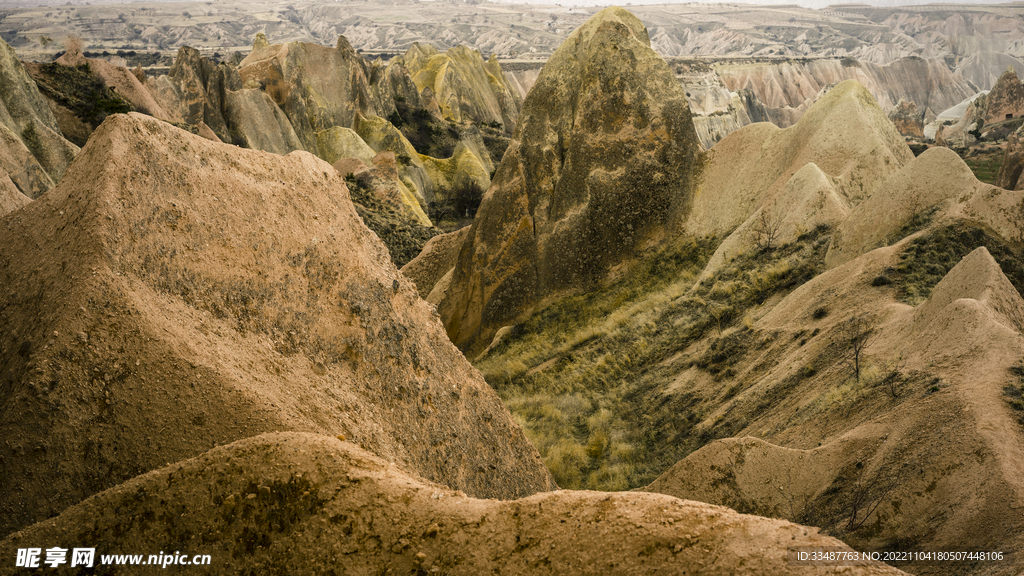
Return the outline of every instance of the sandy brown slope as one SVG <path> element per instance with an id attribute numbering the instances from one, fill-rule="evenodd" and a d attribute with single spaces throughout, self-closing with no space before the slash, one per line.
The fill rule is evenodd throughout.
<path id="1" fill-rule="evenodd" d="M 768 123 L 751 124 L 730 134 L 708 152 L 708 164 L 686 222 L 686 230 L 696 234 L 726 234 L 743 222 L 763 204 L 776 198 L 796 172 L 810 162 L 831 179 L 834 190 L 854 206 L 875 190 L 888 176 L 913 159 L 910 149 L 869 92 L 858 82 L 849 80 L 835 86 L 809 109 L 796 125 L 782 130 Z"/>
<path id="2" fill-rule="evenodd" d="M 822 527 L 859 549 L 944 550 L 1015 552 L 1024 544 L 1024 431 L 1003 396 L 1003 389 L 1015 380 L 1009 369 L 1024 357 L 1024 302 L 984 246 L 970 253 L 936 285 L 928 300 L 914 308 L 894 301 L 892 288 L 872 285 L 874 279 L 894 270 L 909 239 L 896 246 L 876 250 L 825 273 L 793 292 L 756 323 L 754 336 L 763 342 L 757 353 L 736 359 L 737 384 L 743 391 L 709 416 L 708 420 L 742 417 L 746 425 L 734 438 L 710 444 L 681 461 L 646 489 L 682 497 L 729 505 L 746 512 L 784 518 Z M 1014 556 L 1005 561 L 911 566 L 907 569 L 920 574 L 1019 574 L 1024 559 Z M 875 333 L 862 358 L 866 371 L 859 383 L 852 376 L 845 325 L 850 317 L 865 317 Z M 886 378 L 895 371 L 895 396 Z"/>
<path id="3" fill-rule="evenodd" d="M 345 441 L 310 434 L 276 433 L 240 441 L 134 479 L 87 500 L 58 517 L 33 526 L 0 542 L 0 555 L 13 558 L 16 548 L 80 542 L 96 547 L 98 553 L 145 553 L 176 550 L 188 555 L 210 554 L 212 563 L 201 570 L 208 574 L 273 573 L 336 574 L 653 574 L 899 574 L 887 566 L 810 568 L 787 565 L 786 550 L 789 546 L 842 546 L 841 542 L 819 535 L 816 530 L 784 522 L 742 515 L 725 508 L 652 494 L 557 491 L 510 502 L 481 500 L 417 478 Z M 17 573 L 5 562 L 0 573 Z M 137 567 L 109 573 L 137 573 Z"/>
<path id="4" fill-rule="evenodd" d="M 341 177 L 329 165 L 304 152 L 280 156 L 214 143 L 146 116 L 135 114 L 108 117 L 52 193 L 0 220 L 0 359 L 0 534 L 52 515 L 88 496 L 155 467 L 196 455 L 216 445 L 268 431 L 301 430 L 342 434 L 382 457 L 425 477 L 480 496 L 517 497 L 554 487 L 538 456 L 495 395 L 450 342 L 432 310 L 393 266 L 382 243 L 359 221 Z"/>

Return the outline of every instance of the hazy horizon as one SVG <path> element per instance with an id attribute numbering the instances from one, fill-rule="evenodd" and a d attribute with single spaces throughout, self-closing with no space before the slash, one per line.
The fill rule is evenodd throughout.
<path id="1" fill-rule="evenodd" d="M 813 9 L 823 9 L 831 6 L 852 5 L 866 5 L 889 8 L 925 6 L 931 4 L 940 5 L 977 5 L 1024 4 L 1021 0 L 1004 2 L 981 0 L 868 0 L 857 2 L 838 2 L 831 0 L 746 0 L 742 2 L 728 2 L 697 0 L 666 0 L 658 2 L 606 0 L 480 0 L 484 2 L 507 5 L 522 4 L 536 6 L 546 5 L 579 8 L 617 5 L 625 7 L 690 4 L 713 5 L 752 5 L 757 6 L 772 5 L 776 6 L 793 5 Z M 43 6 L 72 5 L 76 6 L 110 4 L 138 4 L 138 1 L 118 0 L 45 0 L 34 1 L 14 0 L 0 0 L 0 8 L 36 7 Z M 207 3 L 211 0 L 148 0 L 152 3 Z M 446 0 L 418 0 L 422 2 L 446 3 Z M 373 0 L 373 4 L 388 4 L 393 2 Z M 333 3 L 332 0 L 321 0 L 325 3 Z"/>

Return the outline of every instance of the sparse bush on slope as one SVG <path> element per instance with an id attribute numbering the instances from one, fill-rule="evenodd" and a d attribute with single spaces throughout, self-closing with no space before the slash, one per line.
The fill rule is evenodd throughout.
<path id="1" fill-rule="evenodd" d="M 794 242 L 771 251 L 758 251 L 738 256 L 710 278 L 695 285 L 697 276 L 719 242 L 716 238 L 684 239 L 640 264 L 620 281 L 597 291 L 560 300 L 514 328 L 506 338 L 476 362 L 544 457 L 546 463 L 561 487 L 618 490 L 642 486 L 687 454 L 712 440 L 733 435 L 747 424 L 742 417 L 727 418 L 698 430 L 696 425 L 705 419 L 708 407 L 741 392 L 737 384 L 720 388 L 712 399 L 688 393 L 667 393 L 672 381 L 679 375 L 678 365 L 668 366 L 669 361 L 691 352 L 687 348 L 704 338 L 711 342 L 707 349 L 687 361 L 726 382 L 735 359 L 763 344 L 743 321 L 747 313 L 775 295 L 792 290 L 819 273 L 830 238 L 828 228 L 818 228 Z"/>
<path id="2" fill-rule="evenodd" d="M 443 231 L 436 228 L 424 226 L 404 216 L 361 185 L 353 178 L 347 178 L 346 183 L 357 212 L 366 224 L 384 243 L 397 267 L 403 266 L 418 255 L 427 241 Z"/>
<path id="3" fill-rule="evenodd" d="M 72 67 L 54 63 L 40 65 L 42 76 L 36 78 L 40 90 L 70 110 L 80 119 L 95 128 L 110 114 L 132 112 L 132 106 L 111 88 L 105 86 L 99 78 L 93 75 L 88 64 Z"/>
<path id="4" fill-rule="evenodd" d="M 895 279 L 898 289 L 898 299 L 915 306 L 927 299 L 935 285 L 965 256 L 980 246 L 985 246 L 1018 292 L 1024 294 L 1024 265 L 1013 248 L 994 233 L 979 226 L 963 223 L 956 223 L 935 230 L 913 240 L 901 256 L 901 264 L 886 274 Z"/>

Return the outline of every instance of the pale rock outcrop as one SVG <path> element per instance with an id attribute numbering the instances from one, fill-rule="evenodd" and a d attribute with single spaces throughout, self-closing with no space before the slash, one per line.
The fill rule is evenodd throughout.
<path id="1" fill-rule="evenodd" d="M 539 77 L 542 67 L 518 68 L 510 70 L 508 66 L 503 69 L 506 82 L 514 93 L 519 97 L 520 101 L 524 100 Z"/>
<path id="2" fill-rule="evenodd" d="M 704 149 L 710 148 L 727 135 L 739 128 L 751 123 L 769 121 L 768 113 L 751 90 L 730 91 L 716 72 L 701 60 L 677 60 L 672 63 L 678 80 L 682 83 L 688 98 L 696 132 Z"/>
<path id="3" fill-rule="evenodd" d="M 78 151 L 77 147 L 62 136 L 56 119 L 47 103 L 13 49 L 7 43 L 0 40 L 0 100 L 0 169 L 5 172 L 21 193 L 30 198 L 36 198 L 61 179 L 67 167 Z"/>
<path id="4" fill-rule="evenodd" d="M 826 176 L 837 194 L 851 207 L 865 199 L 889 176 L 911 160 L 913 155 L 904 140 L 865 88 L 856 81 L 846 81 L 832 88 L 807 111 L 796 125 L 782 130 L 768 123 L 753 124 L 733 132 L 709 151 L 707 165 L 685 225 L 689 232 L 700 235 L 726 234 L 744 222 L 759 208 L 778 196 L 792 177 L 808 163 L 812 163 Z"/>
<path id="5" fill-rule="evenodd" d="M 441 54 L 433 46 L 416 43 L 404 54 L 404 62 L 420 92 L 429 87 L 437 101 L 442 115 L 456 122 L 484 123 L 499 122 L 508 133 L 514 128 L 521 101 L 517 93 L 510 88 L 495 57 L 485 62 L 480 52 L 464 46 L 456 46 Z"/>
<path id="6" fill-rule="evenodd" d="M 1002 73 L 1009 67 L 1013 67 L 1017 70 L 1024 70 L 1024 62 L 1020 54 L 1014 55 L 1003 52 L 997 52 L 989 50 L 981 50 L 967 54 L 957 64 L 954 72 L 973 84 L 980 90 L 987 91 L 993 87 Z"/>
<path id="7" fill-rule="evenodd" d="M 575 30 L 546 64 L 524 104 L 512 142 L 484 199 L 450 280 L 450 287 L 438 308 L 451 340 L 469 355 L 485 348 L 498 328 L 524 318 L 543 303 L 559 295 L 586 290 L 601 281 L 611 269 L 657 243 L 680 222 L 693 198 L 701 151 L 690 116 L 685 93 L 663 59 L 652 50 L 646 29 L 631 13 L 619 8 L 606 8 Z"/>
<path id="8" fill-rule="evenodd" d="M 164 103 L 165 108 L 175 111 L 184 123 L 192 125 L 206 124 L 218 137 L 221 141 L 232 141 L 231 135 L 225 115 L 225 111 L 228 106 L 227 92 L 242 90 L 242 82 L 237 72 L 231 67 L 225 64 L 217 64 L 201 55 L 198 50 L 188 46 L 181 46 L 167 75 L 147 82 L 157 99 Z"/>
<path id="9" fill-rule="evenodd" d="M 200 127 L 204 126 L 221 141 L 248 148 L 281 154 L 304 149 L 287 116 L 269 96 L 260 90 L 244 88 L 242 79 L 234 67 L 202 57 L 198 50 L 185 46 L 180 49 L 169 74 L 149 80 L 146 85 L 158 101 L 167 109 L 180 116 L 184 123 Z"/>
<path id="10" fill-rule="evenodd" d="M 317 133 L 318 153 L 319 157 L 332 164 L 343 158 L 358 158 L 368 165 L 373 163 L 373 159 L 377 153 L 351 128 L 340 127 L 336 126 Z"/>
<path id="11" fill-rule="evenodd" d="M 55 189 L 0 221 L 0 285 L 4 285 L 5 305 L 0 321 L 4 417 L 0 422 L 0 535 L 52 516 L 87 497 L 170 462 L 192 457 L 219 445 L 266 432 L 303 431 L 344 436 L 402 469 L 481 497 L 516 498 L 555 487 L 538 454 L 491 389 L 448 339 L 433 310 L 394 266 L 383 243 L 361 222 L 340 174 L 306 151 L 282 156 L 214 143 L 146 115 L 112 115 L 101 125 Z"/>
<path id="12" fill-rule="evenodd" d="M 337 126 L 354 128 L 359 115 L 387 116 L 396 110 L 392 90 L 395 83 L 394 74 L 400 74 L 403 69 L 396 67 L 390 74 L 384 74 L 360 56 L 343 36 L 339 36 L 336 47 L 327 47 L 303 42 L 270 45 L 261 32 L 255 40 L 253 49 L 239 65 L 238 72 L 245 88 L 258 88 L 266 92 L 288 117 L 304 149 L 313 152 L 317 151 L 316 133 Z"/>
<path id="13" fill-rule="evenodd" d="M 489 172 L 481 159 L 467 144 L 460 142 L 449 159 L 438 159 L 423 155 L 418 157 L 434 185 L 436 191 L 453 191 L 469 185 L 473 185 L 484 191 L 491 185 L 491 180 Z"/>
<path id="14" fill-rule="evenodd" d="M 436 236 L 428 241 L 419 255 L 414 259 L 401 268 L 401 272 L 415 283 L 420 296 L 426 299 L 440 280 L 453 269 L 458 259 L 460 249 L 472 230 L 468 226 L 452 232 Z"/>
<path id="15" fill-rule="evenodd" d="M 984 114 L 984 124 L 989 124 L 1012 118 L 1019 118 L 1024 116 L 1024 86 L 1013 67 L 1009 66 L 999 78 L 988 94 Z"/>
<path id="16" fill-rule="evenodd" d="M 872 62 L 843 59 L 817 59 L 808 61 L 762 62 L 716 65 L 716 69 L 727 86 L 732 90 L 744 88 L 752 90 L 768 110 L 773 122 L 782 127 L 788 126 L 797 120 L 815 99 L 823 87 L 851 79 L 856 80 L 866 87 L 882 109 L 888 111 L 901 99 L 914 102 L 920 107 L 945 110 L 973 94 L 975 90 L 962 78 L 953 74 L 945 64 L 939 60 L 910 57 L 900 59 L 883 66 Z"/>
<path id="17" fill-rule="evenodd" d="M 230 137 L 229 141 L 243 147 L 279 154 L 285 154 L 297 150 L 303 150 L 303 144 L 300 140 L 287 116 L 267 94 L 259 90 L 251 89 L 243 89 L 236 91 L 226 91 L 225 96 L 224 118 L 227 123 Z"/>
<path id="18" fill-rule="evenodd" d="M 924 120 L 923 115 L 918 109 L 916 103 L 904 101 L 902 98 L 897 104 L 889 113 L 889 118 L 904 137 L 919 140 L 924 140 Z"/>

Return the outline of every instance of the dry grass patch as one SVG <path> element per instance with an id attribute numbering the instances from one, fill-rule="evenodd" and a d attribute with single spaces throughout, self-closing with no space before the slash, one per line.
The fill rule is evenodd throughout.
<path id="1" fill-rule="evenodd" d="M 496 389 L 541 453 L 560 486 L 575 489 L 621 490 L 645 485 L 673 463 L 711 440 L 733 435 L 748 424 L 743 415 L 728 413 L 711 423 L 703 422 L 712 410 L 742 391 L 745 385 L 735 379 L 735 363 L 767 342 L 752 330 L 751 312 L 772 296 L 786 293 L 819 273 L 830 237 L 828 228 L 819 228 L 784 246 L 737 256 L 710 278 L 695 285 L 696 278 L 719 242 L 715 239 L 684 239 L 639 265 L 637 270 L 612 286 L 559 301 L 514 328 L 504 341 L 475 362 L 489 383 Z M 722 387 L 707 395 L 668 392 L 681 371 L 694 367 L 711 374 Z"/>

